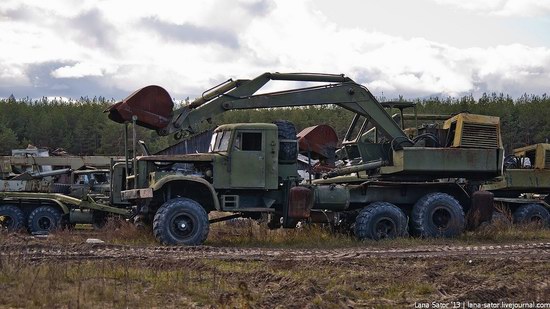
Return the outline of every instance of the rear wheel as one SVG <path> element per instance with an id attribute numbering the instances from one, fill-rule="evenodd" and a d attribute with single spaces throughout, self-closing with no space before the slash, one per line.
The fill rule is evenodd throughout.
<path id="1" fill-rule="evenodd" d="M 385 202 L 374 202 L 362 210 L 361 211 L 356 218 L 355 229 L 355 235 L 359 240 L 368 239 L 372 239 L 376 240 L 388 238 L 394 238 L 408 235 L 407 234 L 407 218 L 403 211 L 393 204 Z"/>
<path id="2" fill-rule="evenodd" d="M 60 227 L 61 226 L 62 214 L 59 210 L 51 206 L 40 206 L 32 211 L 29 216 L 28 221 L 28 226 L 30 234 L 46 234 Z"/>
<path id="3" fill-rule="evenodd" d="M 155 215 L 153 223 L 153 231 L 154 235 L 159 242 L 169 245 L 202 245 L 208 236 L 209 226 L 208 215 L 202 206 L 193 200 L 185 198 L 177 198 L 168 201 L 161 206 Z"/>
<path id="4" fill-rule="evenodd" d="M 25 218 L 24 214 L 20 209 L 15 206 L 11 205 L 4 205 L 0 207 L 0 226 L 2 230 L 6 230 L 9 232 L 17 231 L 23 228 L 25 223 Z"/>
<path id="5" fill-rule="evenodd" d="M 550 212 L 543 206 L 539 204 L 528 204 L 520 207 L 515 211 L 513 215 L 514 223 L 521 224 L 528 224 L 532 223 L 535 224 L 539 224 L 545 227 L 550 227 Z"/>
<path id="6" fill-rule="evenodd" d="M 459 235 L 464 231 L 465 225 L 465 218 L 463 209 L 457 200 L 451 196 L 445 193 L 430 193 L 419 199 L 413 207 L 411 214 L 411 230 L 414 235 L 424 237 L 454 237 Z"/>

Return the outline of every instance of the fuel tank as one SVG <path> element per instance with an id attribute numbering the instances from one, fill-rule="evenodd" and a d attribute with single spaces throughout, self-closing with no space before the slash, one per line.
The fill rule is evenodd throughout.
<path id="1" fill-rule="evenodd" d="M 314 193 L 314 202 L 313 209 L 329 210 L 334 211 L 340 211 L 345 210 L 349 207 L 350 195 L 349 189 L 347 187 L 338 185 L 322 185 L 313 187 Z"/>

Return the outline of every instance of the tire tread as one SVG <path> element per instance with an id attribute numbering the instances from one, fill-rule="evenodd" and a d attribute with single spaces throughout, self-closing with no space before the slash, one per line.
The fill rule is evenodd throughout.
<path id="1" fill-rule="evenodd" d="M 368 238 L 372 239 L 376 239 L 375 235 L 372 235 L 371 230 L 371 221 L 373 217 L 377 215 L 381 212 L 386 212 L 392 215 L 397 218 L 396 226 L 397 230 L 397 237 L 403 237 L 408 235 L 407 228 L 407 217 L 400 208 L 390 203 L 386 202 L 373 202 L 368 206 L 362 209 L 356 218 L 355 230 L 355 234 L 358 239 L 362 240 Z"/>
<path id="2" fill-rule="evenodd" d="M 202 206 L 193 200 L 186 198 L 175 198 L 164 203 L 156 212 L 153 222 L 153 233 L 156 239 L 163 244 L 168 245 L 201 245 L 207 239 L 209 231 L 209 226 L 208 215 Z M 167 228 L 170 212 L 182 206 L 186 207 L 190 211 L 196 216 L 199 221 L 199 225 L 202 226 L 197 234 L 186 241 L 179 241 L 170 235 Z"/>
<path id="3" fill-rule="evenodd" d="M 39 206 L 32 211 L 29 215 L 28 222 L 28 228 L 30 233 L 47 233 L 51 231 L 61 227 L 62 214 L 59 210 L 51 206 Z M 38 229 L 35 225 L 34 218 L 41 212 L 45 212 L 50 214 L 54 220 L 55 224 L 53 228 L 48 231 L 43 231 Z"/>
<path id="4" fill-rule="evenodd" d="M 19 230 L 25 227 L 25 216 L 22 210 L 17 207 L 13 205 L 4 205 L 0 206 L 0 212 L 4 212 L 6 210 L 12 213 L 16 223 L 14 225 L 12 228 L 8 229 L 9 232 L 11 232 Z"/>
<path id="5" fill-rule="evenodd" d="M 440 192 L 436 192 L 427 194 L 417 201 L 413 207 L 411 214 L 411 231 L 415 236 L 426 237 L 453 237 L 462 233 L 465 227 L 465 216 L 464 211 L 457 200 L 449 194 Z M 426 224 L 425 220 L 427 216 L 427 212 L 431 210 L 429 206 L 439 201 L 443 201 L 447 202 L 449 206 L 453 208 L 452 210 L 458 212 L 454 215 L 457 215 L 458 223 L 454 230 L 443 232 L 436 231 L 428 224 Z"/>

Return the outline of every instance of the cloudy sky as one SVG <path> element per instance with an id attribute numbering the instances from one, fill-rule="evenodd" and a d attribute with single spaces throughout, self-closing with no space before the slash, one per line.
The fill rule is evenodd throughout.
<path id="1" fill-rule="evenodd" d="M 209 0 L 193 1 L 51 0 L 1 0 L 0 8 L 0 97 L 27 97 L 58 96 L 76 98 L 83 96 L 103 96 L 116 99 L 124 98 L 136 89 L 151 84 L 162 85 L 175 99 L 194 98 L 204 90 L 229 78 L 252 78 L 264 72 L 310 72 L 343 73 L 365 85 L 377 96 L 415 98 L 433 95 L 456 96 L 471 94 L 478 96 L 484 92 L 501 92 L 517 97 L 524 93 L 535 94 L 550 93 L 550 0 L 314 0 Z"/>

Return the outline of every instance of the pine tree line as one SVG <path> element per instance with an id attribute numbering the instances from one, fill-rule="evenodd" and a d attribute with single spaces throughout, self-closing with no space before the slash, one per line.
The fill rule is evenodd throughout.
<path id="1" fill-rule="evenodd" d="M 123 125 L 110 121 L 103 111 L 114 102 L 100 97 L 64 102 L 53 100 L 13 100 L 15 99 L 0 100 L 0 153 L 7 156 L 13 148 L 26 148 L 28 144 L 51 149 L 63 148 L 69 153 L 77 155 L 123 155 Z M 524 95 L 515 100 L 505 94 L 485 94 L 477 100 L 470 96 L 458 98 L 430 98 L 416 100 L 418 113 L 450 115 L 465 111 L 475 113 L 500 117 L 503 141 L 507 150 L 535 143 L 548 141 L 550 137 L 550 98 L 546 95 Z M 270 122 L 280 119 L 285 119 L 294 123 L 298 130 L 317 124 L 327 124 L 333 126 L 340 138 L 344 135 L 353 116 L 350 112 L 336 106 L 316 106 L 312 107 L 231 111 L 215 117 L 214 124 L 245 122 Z M 138 128 L 138 137 L 146 142 L 153 151 L 158 151 L 176 142 L 170 137 L 159 137 L 154 131 Z"/>

